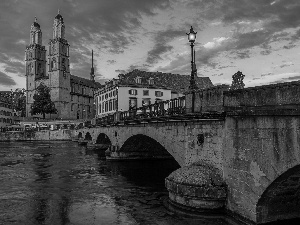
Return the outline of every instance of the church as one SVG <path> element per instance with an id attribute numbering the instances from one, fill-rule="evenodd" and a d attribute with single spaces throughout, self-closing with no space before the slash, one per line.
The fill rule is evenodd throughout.
<path id="1" fill-rule="evenodd" d="M 47 115 L 47 118 L 56 119 L 66 119 L 70 120 L 75 119 L 89 119 L 94 118 L 95 114 L 94 95 L 94 91 L 102 86 L 99 82 L 95 82 L 95 78 L 93 64 L 93 52 L 92 55 L 92 65 L 89 79 L 82 78 L 77 76 L 71 75 L 70 71 L 69 48 L 70 46 L 65 38 L 65 27 L 63 19 L 59 12 L 54 19 L 53 30 L 53 38 L 49 40 L 48 48 L 42 45 L 42 33 L 41 28 L 36 19 L 31 26 L 30 33 L 30 44 L 26 48 L 25 54 L 26 76 L 26 88 L 27 92 L 26 101 L 26 117 L 32 117 L 31 112 L 31 107 L 34 101 L 33 97 L 35 93 L 36 88 L 42 83 L 50 88 L 51 99 L 54 103 L 58 113 L 54 115 Z M 47 50 L 48 50 L 48 55 L 46 55 Z"/>

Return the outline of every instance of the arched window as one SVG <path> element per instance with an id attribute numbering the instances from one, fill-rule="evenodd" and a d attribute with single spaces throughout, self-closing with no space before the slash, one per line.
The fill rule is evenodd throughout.
<path id="1" fill-rule="evenodd" d="M 113 110 L 112 109 L 112 101 L 110 99 L 109 104 L 109 111 Z"/>
<path id="2" fill-rule="evenodd" d="M 51 69 L 53 69 L 51 70 L 56 69 L 56 58 L 52 58 L 51 65 Z"/>

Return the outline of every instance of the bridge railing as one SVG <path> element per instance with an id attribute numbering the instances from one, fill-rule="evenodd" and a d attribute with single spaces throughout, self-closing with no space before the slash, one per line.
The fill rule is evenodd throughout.
<path id="1" fill-rule="evenodd" d="M 174 99 L 172 99 L 165 101 L 157 102 L 153 104 L 143 106 L 143 107 L 136 108 L 126 111 L 120 112 L 116 112 L 115 114 L 96 119 L 96 126 L 109 125 L 118 124 L 116 123 L 132 120 L 136 120 L 149 119 L 151 118 L 168 116 L 181 115 L 185 114 L 185 107 L 186 109 L 185 100 L 185 96 Z"/>
<path id="2" fill-rule="evenodd" d="M 142 107 L 133 109 L 128 111 L 120 112 L 120 121 L 130 120 L 137 119 L 153 118 L 157 117 L 164 116 L 176 115 L 185 114 L 185 96 L 178 98 L 165 101 L 157 102 L 153 104 L 144 106 Z"/>

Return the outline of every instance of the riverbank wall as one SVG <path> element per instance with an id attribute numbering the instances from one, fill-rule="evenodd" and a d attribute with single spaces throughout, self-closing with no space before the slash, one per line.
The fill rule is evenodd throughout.
<path id="1" fill-rule="evenodd" d="M 50 130 L 34 131 L 6 132 L 0 133 L 0 142 L 21 141 L 54 141 L 71 140 L 73 136 L 74 130 L 64 129 L 60 130 Z"/>

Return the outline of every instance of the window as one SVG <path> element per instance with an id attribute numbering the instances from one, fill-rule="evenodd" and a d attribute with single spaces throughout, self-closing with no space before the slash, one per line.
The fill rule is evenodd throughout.
<path id="1" fill-rule="evenodd" d="M 162 97 L 163 96 L 163 92 L 159 91 L 155 91 L 155 96 L 158 97 Z"/>
<path id="2" fill-rule="evenodd" d="M 52 58 L 51 65 L 51 69 L 53 69 L 51 70 L 56 69 L 56 58 Z"/>
<path id="3" fill-rule="evenodd" d="M 113 110 L 112 109 L 112 101 L 109 101 L 109 111 Z"/>
<path id="4" fill-rule="evenodd" d="M 74 99 L 74 96 L 72 94 L 71 96 L 71 101 L 75 100 Z"/>
<path id="5" fill-rule="evenodd" d="M 143 95 L 145 96 L 149 96 L 149 90 L 143 90 Z"/>
<path id="6" fill-rule="evenodd" d="M 149 78 L 148 81 L 149 86 L 150 85 L 154 85 L 154 79 L 153 78 Z"/>
<path id="7" fill-rule="evenodd" d="M 116 99 L 113 99 L 112 106 L 112 110 L 115 110 L 115 103 Z"/>
<path id="8" fill-rule="evenodd" d="M 135 81 L 137 84 L 141 84 L 142 79 L 140 78 L 142 77 L 137 77 L 136 76 Z"/>
<path id="9" fill-rule="evenodd" d="M 105 112 L 109 111 L 108 110 L 108 102 L 106 100 L 105 105 Z"/>
<path id="10" fill-rule="evenodd" d="M 71 104 L 71 111 L 75 110 L 74 109 L 74 104 Z"/>
<path id="11" fill-rule="evenodd" d="M 142 100 L 142 105 L 145 106 L 152 104 L 151 103 L 150 98 L 146 98 Z"/>
<path id="12" fill-rule="evenodd" d="M 137 98 L 130 98 L 129 101 L 129 110 L 137 108 Z"/>
<path id="13" fill-rule="evenodd" d="M 130 91 L 129 89 L 129 94 L 132 95 L 137 95 L 137 90 L 135 89 L 131 89 Z"/>
<path id="14" fill-rule="evenodd" d="M 118 103 L 117 99 L 114 99 L 114 110 L 117 110 L 118 108 Z"/>

